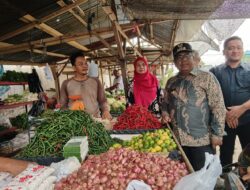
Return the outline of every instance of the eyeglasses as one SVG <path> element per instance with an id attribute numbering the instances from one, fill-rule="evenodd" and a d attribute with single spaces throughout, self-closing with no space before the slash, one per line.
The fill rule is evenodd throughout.
<path id="1" fill-rule="evenodd" d="M 184 59 L 189 59 L 194 55 L 191 53 L 187 53 L 185 54 L 181 54 L 176 56 L 178 57 L 175 57 L 175 61 L 178 62 L 182 61 Z"/>
<path id="2" fill-rule="evenodd" d="M 87 62 L 83 62 L 79 63 L 79 62 L 74 65 L 79 67 L 82 66 L 88 66 Z"/>

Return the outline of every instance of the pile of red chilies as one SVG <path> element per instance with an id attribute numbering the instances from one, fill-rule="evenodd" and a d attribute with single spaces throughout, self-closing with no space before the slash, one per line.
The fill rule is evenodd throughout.
<path id="1" fill-rule="evenodd" d="M 128 107 L 123 114 L 118 117 L 118 120 L 113 129 L 116 130 L 136 129 L 156 129 L 161 128 L 161 124 L 156 117 L 152 114 L 145 108 L 141 106 L 135 105 Z"/>

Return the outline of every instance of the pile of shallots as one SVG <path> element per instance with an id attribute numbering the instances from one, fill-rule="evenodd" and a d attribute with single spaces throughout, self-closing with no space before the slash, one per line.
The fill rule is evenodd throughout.
<path id="1" fill-rule="evenodd" d="M 121 148 L 122 149 L 112 149 L 105 153 L 101 154 L 97 156 L 89 156 L 87 160 L 83 163 L 81 167 L 78 171 L 73 173 L 56 184 L 55 190 L 115 190 L 124 190 L 127 186 L 130 181 L 134 179 L 143 180 L 146 184 L 150 185 L 153 190 L 168 190 L 172 189 L 179 180 L 188 173 L 185 163 L 180 163 L 182 162 L 172 160 L 163 156 L 157 155 L 156 154 L 139 152 L 133 150 Z"/>

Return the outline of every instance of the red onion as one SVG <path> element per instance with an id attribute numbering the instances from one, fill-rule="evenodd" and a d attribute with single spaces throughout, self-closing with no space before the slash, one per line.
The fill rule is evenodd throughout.
<path id="1" fill-rule="evenodd" d="M 172 189 L 175 185 L 182 177 L 188 173 L 185 163 L 181 163 L 162 156 L 156 155 L 149 153 L 144 153 L 126 149 L 114 149 L 107 152 L 97 156 L 91 156 L 85 161 L 77 172 L 75 172 L 65 179 L 63 179 L 55 185 L 55 190 L 66 190 L 71 189 L 102 190 L 106 189 L 119 190 L 124 190 L 127 186 L 130 181 L 134 179 L 142 180 L 151 186 L 152 190 L 163 190 Z"/>

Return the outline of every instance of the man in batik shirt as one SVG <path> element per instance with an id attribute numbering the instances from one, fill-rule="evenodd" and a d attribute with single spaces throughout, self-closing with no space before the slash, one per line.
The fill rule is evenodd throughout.
<path id="1" fill-rule="evenodd" d="M 199 70 L 195 65 L 194 57 L 192 47 L 185 42 L 174 47 L 173 52 L 175 66 L 178 68 L 179 72 L 177 75 L 168 80 L 165 90 L 164 100 L 162 106 L 162 119 L 163 123 L 170 122 L 177 137 L 192 165 L 195 171 L 203 167 L 205 160 L 205 152 L 215 154 L 215 147 L 222 144 L 222 138 L 224 130 L 226 110 L 220 86 L 214 75 L 211 73 Z"/>

